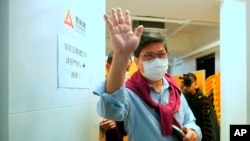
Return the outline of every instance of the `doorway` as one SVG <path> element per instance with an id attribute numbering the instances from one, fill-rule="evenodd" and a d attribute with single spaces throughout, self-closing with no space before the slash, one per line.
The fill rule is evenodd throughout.
<path id="1" fill-rule="evenodd" d="M 196 70 L 205 70 L 205 77 L 206 79 L 210 76 L 215 74 L 215 53 L 214 53 L 207 55 L 196 59 Z"/>

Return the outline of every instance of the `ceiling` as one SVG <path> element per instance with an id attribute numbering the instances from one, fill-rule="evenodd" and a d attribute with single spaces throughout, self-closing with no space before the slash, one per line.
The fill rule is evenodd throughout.
<path id="1" fill-rule="evenodd" d="M 220 4 L 220 0 L 106 0 L 106 9 L 107 13 L 110 13 L 110 9 L 113 8 L 119 7 L 125 10 L 125 9 L 129 10 L 132 16 L 132 20 L 137 21 L 161 22 L 165 25 L 164 29 L 153 28 L 149 27 L 148 30 L 159 30 L 167 35 L 168 38 L 177 34 L 184 32 L 195 32 L 204 28 L 215 26 L 219 27 Z M 107 52 L 112 49 L 107 45 Z M 108 39 L 108 34 L 107 37 Z"/>

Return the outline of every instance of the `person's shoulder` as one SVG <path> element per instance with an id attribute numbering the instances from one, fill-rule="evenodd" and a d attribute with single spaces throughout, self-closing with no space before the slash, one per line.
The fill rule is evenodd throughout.
<path id="1" fill-rule="evenodd" d="M 203 96 L 204 95 L 202 90 L 199 88 L 194 89 L 196 90 L 196 94 L 200 96 Z"/>

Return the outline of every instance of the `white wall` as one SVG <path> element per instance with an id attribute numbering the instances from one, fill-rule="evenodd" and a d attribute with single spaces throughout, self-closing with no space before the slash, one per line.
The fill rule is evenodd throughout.
<path id="1" fill-rule="evenodd" d="M 192 39 L 190 35 L 191 34 L 185 33 L 179 33 L 175 35 L 168 39 L 167 40 L 168 52 L 169 50 L 170 55 L 177 55 L 177 56 L 181 54 L 183 54 L 190 51 L 192 48 Z"/>
<path id="2" fill-rule="evenodd" d="M 175 59 L 174 57 L 170 71 L 172 75 L 177 75 L 189 72 L 192 72 L 196 70 L 196 59 L 207 55 L 213 53 L 215 53 L 215 72 L 219 72 L 220 70 L 220 58 L 219 39 L 219 35 L 220 35 L 219 31 L 217 27 L 212 27 L 214 28 L 208 28 L 205 30 L 199 31 L 196 33 L 191 33 L 187 34 L 187 36 L 185 40 L 180 38 L 181 37 L 175 37 L 175 39 L 169 39 L 170 46 L 178 46 L 178 40 L 183 42 L 181 43 L 183 43 L 179 48 L 179 50 L 183 49 L 182 55 L 178 56 Z M 171 55 L 171 50 L 170 53 Z"/>
<path id="3" fill-rule="evenodd" d="M 168 40 L 168 46 L 173 49 L 170 50 L 170 55 L 172 52 L 177 55 L 176 56 L 172 56 L 170 57 L 174 57 L 171 63 L 170 61 L 171 66 L 170 71 L 172 75 L 177 75 L 185 73 L 190 72 L 196 71 L 196 58 L 199 58 L 207 55 L 213 53 L 215 53 L 215 72 L 219 72 L 220 70 L 220 51 L 219 47 L 216 42 L 218 42 L 220 38 L 219 27 L 217 26 L 207 26 L 207 28 L 200 30 L 196 32 L 190 32 L 184 33 L 179 36 L 174 36 L 169 39 Z M 198 51 L 201 50 L 203 51 Z"/>
<path id="4" fill-rule="evenodd" d="M 208 26 L 208 27 L 191 34 L 192 46 L 192 50 L 194 50 L 201 47 L 218 40 L 220 39 L 220 33 L 219 35 L 220 29 L 220 27 L 218 26 Z"/>
<path id="5" fill-rule="evenodd" d="M 57 141 L 95 141 L 98 137 L 98 125 L 99 117 L 96 112 L 96 103 L 98 98 L 91 93 L 93 89 L 104 77 L 104 72 L 105 30 L 105 24 L 103 18 L 105 11 L 105 1 L 96 1 L 96 0 L 85 2 L 78 0 L 72 1 L 68 0 L 40 1 L 26 0 L 22 1 L 10 0 L 9 9 L 9 77 L 9 141 Z M 74 33 L 62 23 L 66 15 L 64 7 L 72 9 L 79 14 L 86 22 L 86 40 L 84 40 L 89 59 L 92 63 L 90 67 L 91 74 L 90 87 L 85 89 L 65 88 L 58 88 L 57 59 L 57 34 L 59 33 L 71 38 L 73 38 L 81 42 L 75 33 Z M 95 60 L 93 63 L 91 60 Z"/>
<path id="6" fill-rule="evenodd" d="M 246 21 L 246 25 L 250 25 L 250 1 L 246 1 L 246 17 L 247 17 Z M 250 26 L 247 26 L 246 29 L 247 33 L 246 35 L 246 39 L 250 39 Z M 246 50 L 247 54 L 249 54 L 250 52 L 250 40 L 247 40 L 247 46 Z M 248 55 L 247 56 L 247 60 L 246 58 L 247 65 L 249 69 L 250 63 L 250 56 Z M 247 106 L 248 112 L 247 110 L 247 115 L 250 115 L 249 108 L 250 110 L 250 102 L 247 102 Z M 248 79 L 249 81 L 250 79 L 250 71 L 248 68 L 247 72 L 247 81 Z M 250 94 L 250 87 L 248 87 L 247 87 L 247 93 Z M 247 121 L 248 125 L 250 122 L 250 116 L 248 116 Z M 250 101 L 250 97 L 248 94 L 247 99 L 247 101 Z M 247 84 L 247 86 L 249 86 L 250 84 L 250 82 L 248 81 Z"/>
<path id="7" fill-rule="evenodd" d="M 9 40 L 8 33 L 8 17 L 9 5 L 8 0 L 4 0 L 0 1 L 0 20 L 1 18 L 0 27 L 0 140 L 3 141 L 8 141 L 8 92 L 9 94 L 8 73 L 9 70 L 8 65 L 8 58 L 9 54 L 8 45 L 8 38 Z"/>
<path id="8" fill-rule="evenodd" d="M 249 37 L 250 33 L 249 28 L 249 1 L 245 0 L 240 1 L 236 0 L 224 0 L 221 4 L 220 20 L 221 26 L 221 48 L 220 52 L 221 62 L 221 140 L 224 141 L 229 140 L 229 129 L 231 124 L 250 124 L 249 103 L 250 98 L 249 95 L 249 75 L 250 71 L 249 64 L 249 56 L 250 52 L 249 47 Z"/>
<path id="9" fill-rule="evenodd" d="M 213 53 L 215 53 L 215 73 L 219 72 L 220 70 L 220 50 L 218 46 L 217 46 L 213 48 L 199 53 L 186 58 L 176 58 L 173 63 L 173 66 L 171 70 L 171 74 L 173 75 L 177 75 L 190 72 L 196 71 L 196 59 L 210 54 Z"/>

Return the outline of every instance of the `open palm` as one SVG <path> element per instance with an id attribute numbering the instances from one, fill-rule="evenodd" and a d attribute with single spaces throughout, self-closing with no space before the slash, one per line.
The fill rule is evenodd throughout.
<path id="1" fill-rule="evenodd" d="M 124 17 L 120 8 L 115 8 L 117 9 L 112 8 L 114 9 L 111 9 L 111 18 L 106 14 L 105 13 L 104 18 L 108 27 L 109 32 L 111 40 L 113 46 L 112 46 L 114 51 L 122 54 L 123 53 L 129 53 L 131 54 L 137 47 L 139 43 L 141 35 L 143 30 L 143 26 L 138 26 L 133 33 L 131 26 L 131 20 L 129 11 L 125 11 L 125 17 Z"/>

